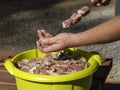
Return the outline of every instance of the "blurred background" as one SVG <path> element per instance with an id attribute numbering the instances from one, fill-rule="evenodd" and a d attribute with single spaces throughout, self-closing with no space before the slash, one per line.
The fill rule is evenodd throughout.
<path id="1" fill-rule="evenodd" d="M 67 32 L 76 33 L 81 32 L 87 30 L 108 20 L 115 17 L 115 1 L 111 0 L 111 2 L 108 6 L 96 7 L 92 5 L 89 1 L 90 0 L 0 0 L 0 50 L 8 50 L 18 52 L 20 52 L 31 49 L 36 48 L 36 40 L 38 39 L 37 32 L 38 29 L 44 29 L 50 33 L 54 35 L 55 35 L 62 32 Z M 90 51 L 96 51 L 100 53 L 103 57 L 104 58 L 112 58 L 113 60 L 113 67 L 109 75 L 107 80 L 110 80 L 115 81 L 120 80 L 120 69 L 119 71 L 120 65 L 120 42 L 116 40 L 116 42 L 109 43 L 107 44 L 86 46 L 78 47 L 79 48 L 83 50 Z M 67 19 L 71 16 L 73 12 L 78 12 L 76 11 L 85 5 L 91 7 L 91 12 L 87 16 L 83 17 L 81 21 L 75 25 L 68 29 L 62 29 L 61 22 L 66 19 Z"/>

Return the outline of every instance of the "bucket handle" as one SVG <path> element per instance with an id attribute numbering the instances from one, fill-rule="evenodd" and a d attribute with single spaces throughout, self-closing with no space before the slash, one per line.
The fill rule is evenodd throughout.
<path id="1" fill-rule="evenodd" d="M 98 63 L 100 66 L 102 64 L 102 60 L 103 60 L 101 56 L 98 52 L 93 51 L 89 53 L 93 54 L 92 55 L 92 59 L 93 57 Z"/>
<path id="2" fill-rule="evenodd" d="M 7 59 L 4 64 L 4 65 L 8 72 L 12 75 L 14 75 L 14 71 L 15 67 L 12 63 L 11 59 Z"/>

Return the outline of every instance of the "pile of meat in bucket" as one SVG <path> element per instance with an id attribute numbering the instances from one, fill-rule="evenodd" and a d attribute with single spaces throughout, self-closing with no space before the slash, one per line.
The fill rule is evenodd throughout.
<path id="1" fill-rule="evenodd" d="M 59 52 L 56 54 L 50 54 L 52 53 L 45 54 L 47 55 L 43 58 L 35 58 L 30 60 L 24 59 L 22 60 L 17 62 L 16 64 L 18 68 L 24 71 L 29 72 L 35 74 L 51 75 L 60 75 L 67 74 L 79 71 L 84 69 L 88 67 L 89 66 L 84 57 L 81 57 L 74 53 L 64 52 Z"/>

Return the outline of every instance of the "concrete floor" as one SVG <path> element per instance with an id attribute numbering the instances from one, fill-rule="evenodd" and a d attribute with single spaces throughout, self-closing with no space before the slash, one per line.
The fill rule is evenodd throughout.
<path id="1" fill-rule="evenodd" d="M 0 0 L 0 49 L 2 50 L 21 51 L 32 49 L 37 47 L 36 46 L 35 42 L 38 38 L 37 33 L 36 33 L 38 29 L 45 29 L 52 34 L 55 35 L 59 32 L 70 32 L 75 33 L 83 31 L 93 27 L 114 17 L 114 0 L 107 6 L 105 7 L 96 7 L 86 0 L 50 0 L 4 0 Z M 120 71 L 119 69 L 120 67 L 118 63 L 120 63 L 120 50 L 117 48 L 120 48 L 120 42 L 118 41 L 116 42 L 110 43 L 102 45 L 95 45 L 79 47 L 81 49 L 88 51 L 97 51 L 105 58 L 113 58 L 114 62 L 114 65 L 112 70 L 108 78 L 108 80 L 120 80 Z M 61 22 L 69 17 L 72 13 L 78 11 L 76 10 L 80 8 L 84 5 L 88 5 L 87 6 L 91 7 L 91 13 L 82 19 L 81 22 L 75 25 L 68 30 L 65 30 L 61 29 Z"/>

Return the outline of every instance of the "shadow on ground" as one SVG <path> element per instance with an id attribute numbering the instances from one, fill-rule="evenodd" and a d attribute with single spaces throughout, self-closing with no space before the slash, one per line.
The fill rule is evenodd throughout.
<path id="1" fill-rule="evenodd" d="M 66 0 L 0 0 L 0 5 L 1 11 L 0 9 L 1 14 L 0 12 L 0 17 L 4 17 L 11 14 L 22 11 L 31 10 L 45 9 L 50 7 L 54 4 L 59 3 L 64 1 Z"/>

